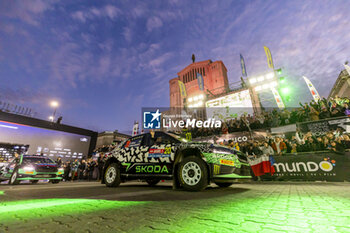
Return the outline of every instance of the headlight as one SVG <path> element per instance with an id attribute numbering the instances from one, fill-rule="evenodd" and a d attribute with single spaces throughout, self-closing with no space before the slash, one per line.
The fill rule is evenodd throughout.
<path id="1" fill-rule="evenodd" d="M 22 169 L 26 172 L 30 172 L 35 171 L 34 167 L 30 166 L 27 166 Z"/>

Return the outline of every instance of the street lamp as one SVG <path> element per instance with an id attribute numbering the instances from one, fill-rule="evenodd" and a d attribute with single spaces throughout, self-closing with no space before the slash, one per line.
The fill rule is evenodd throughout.
<path id="1" fill-rule="evenodd" d="M 48 116 L 49 120 L 53 122 L 54 118 L 53 116 L 49 116 L 49 118 Z"/>
<path id="2" fill-rule="evenodd" d="M 50 104 L 52 108 L 53 106 L 54 110 L 52 117 L 51 115 L 50 118 L 51 120 L 51 117 L 53 122 L 54 120 L 57 108 L 59 105 L 60 104 L 56 101 L 51 101 Z"/>

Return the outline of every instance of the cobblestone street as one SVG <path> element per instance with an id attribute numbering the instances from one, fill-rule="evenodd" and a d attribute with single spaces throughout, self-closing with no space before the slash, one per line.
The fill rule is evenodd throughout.
<path id="1" fill-rule="evenodd" d="M 0 221 L 1 232 L 149 232 L 350 232 L 350 185 L 346 183 L 260 183 L 236 184 L 228 188 L 223 189 L 213 185 L 202 192 L 187 192 L 180 190 L 172 191 L 170 183 L 163 183 L 156 187 L 149 187 L 143 183 L 129 183 L 123 184 L 118 188 L 108 188 L 98 183 L 78 182 L 80 183 L 64 183 L 57 185 L 48 184 L 8 186 L 0 185 Z"/>

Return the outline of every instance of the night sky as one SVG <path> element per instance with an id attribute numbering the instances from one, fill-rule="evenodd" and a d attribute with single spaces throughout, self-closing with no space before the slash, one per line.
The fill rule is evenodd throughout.
<path id="1" fill-rule="evenodd" d="M 284 67 L 288 80 L 295 88 L 295 102 L 311 100 L 311 96 L 301 78 L 303 74 L 311 80 L 321 95 L 327 97 L 346 60 L 350 60 L 350 1 L 176 1 L 53 1 L 41 0 L 23 1 L 1 0 L 0 8 L 0 100 L 6 101 L 35 109 L 43 119 L 53 113 L 48 101 L 56 98 L 61 104 L 57 112 L 64 117 L 62 123 L 74 125 L 98 131 L 108 130 L 131 131 L 134 120 L 140 120 L 142 107 L 169 107 L 169 90 L 168 81 L 177 76 L 177 72 L 191 63 L 191 54 L 195 53 L 197 61 L 206 60 L 222 60 L 228 69 L 229 82 L 239 81 L 241 74 L 239 56 L 240 52 L 244 56 L 248 74 L 253 76 L 268 70 L 266 58 L 263 48 L 264 44 L 270 48 L 276 67 Z"/>

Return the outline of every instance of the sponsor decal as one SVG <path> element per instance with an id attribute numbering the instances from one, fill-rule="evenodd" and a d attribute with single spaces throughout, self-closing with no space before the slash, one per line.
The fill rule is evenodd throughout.
<path id="1" fill-rule="evenodd" d="M 140 165 L 136 166 L 136 173 L 169 173 L 168 169 L 166 165 Z"/>
<path id="2" fill-rule="evenodd" d="M 234 161 L 227 160 L 223 159 L 221 159 L 220 162 L 220 164 L 231 166 L 234 166 Z"/>
<path id="3" fill-rule="evenodd" d="M 214 164 L 213 168 L 213 172 L 215 176 L 216 175 L 220 173 L 220 165 L 218 165 Z"/>
<path id="4" fill-rule="evenodd" d="M 129 146 L 131 142 L 129 139 L 126 143 L 125 148 L 129 147 Z"/>
<path id="5" fill-rule="evenodd" d="M 164 149 L 160 149 L 150 148 L 149 151 L 148 157 L 151 158 L 159 158 L 170 157 L 171 151 L 171 147 L 167 147 Z"/>

